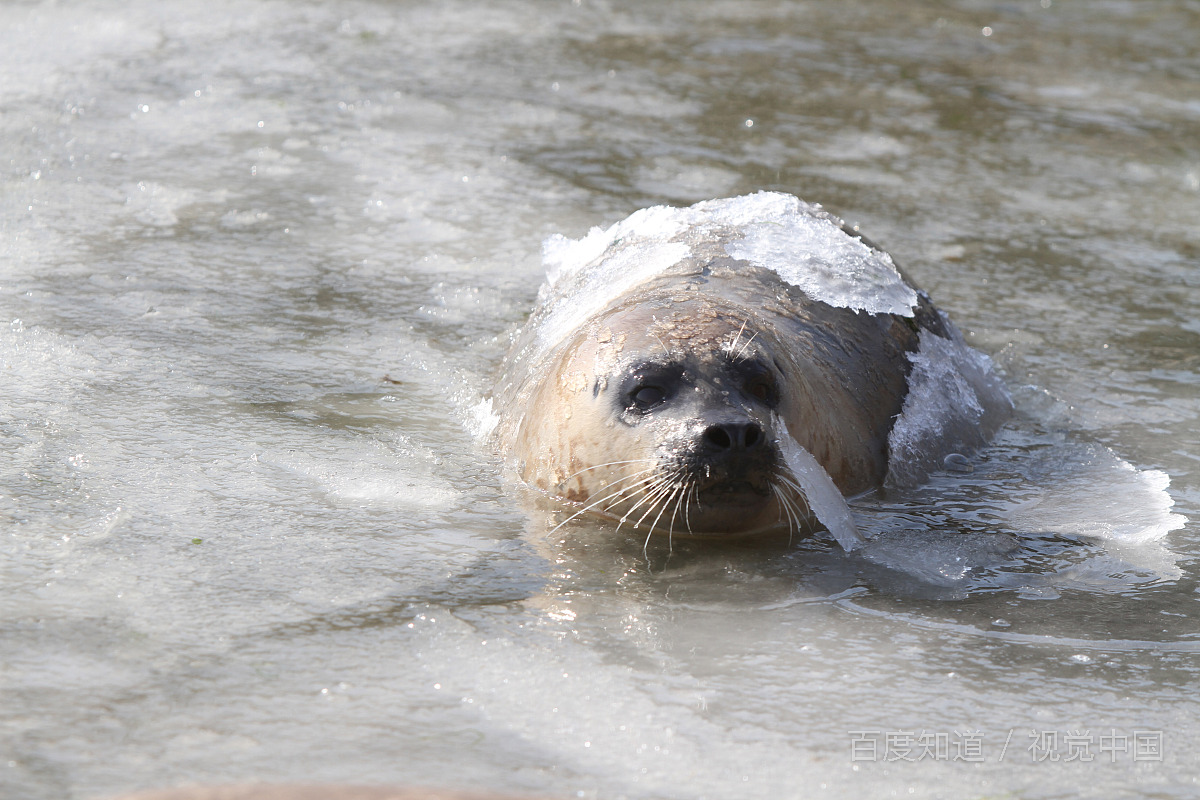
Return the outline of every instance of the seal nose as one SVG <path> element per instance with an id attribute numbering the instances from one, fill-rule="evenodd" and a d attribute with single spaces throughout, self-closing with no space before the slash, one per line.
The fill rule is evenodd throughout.
<path id="1" fill-rule="evenodd" d="M 711 425 L 703 431 L 703 441 L 712 449 L 719 451 L 727 451 L 752 450 L 761 443 L 764 437 L 762 430 L 756 423 L 750 422 L 742 423 L 724 423 Z"/>

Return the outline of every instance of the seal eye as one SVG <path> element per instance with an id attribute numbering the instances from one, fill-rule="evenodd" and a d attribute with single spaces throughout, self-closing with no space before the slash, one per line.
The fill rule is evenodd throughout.
<path id="1" fill-rule="evenodd" d="M 772 392 L 772 388 L 766 381 L 760 380 L 754 380 L 749 383 L 746 388 L 747 393 L 756 399 L 765 403 L 770 399 Z"/>
<path id="2" fill-rule="evenodd" d="M 765 369 L 761 371 L 756 371 L 746 377 L 743 383 L 743 391 L 749 396 L 768 407 L 774 408 L 779 403 L 779 395 L 777 385 L 772 374 Z"/>
<path id="3" fill-rule="evenodd" d="M 634 407 L 639 410 L 644 411 L 648 410 L 660 404 L 665 400 L 666 394 L 664 390 L 658 386 L 648 385 L 643 385 L 634 389 L 630 396 Z"/>
<path id="4" fill-rule="evenodd" d="M 680 364 L 647 362 L 637 365 L 629 371 L 621 384 L 619 399 L 620 412 L 626 415 L 626 423 L 635 424 L 638 418 L 651 413 L 656 409 L 672 400 L 678 393 L 684 381 L 684 372 Z"/>

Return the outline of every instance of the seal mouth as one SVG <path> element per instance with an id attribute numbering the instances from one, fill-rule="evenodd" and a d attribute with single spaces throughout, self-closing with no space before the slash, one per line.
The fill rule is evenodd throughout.
<path id="1" fill-rule="evenodd" d="M 797 530 L 804 527 L 801 521 L 807 516 L 807 503 L 789 479 L 786 467 L 774 453 L 764 448 L 762 453 L 715 463 L 706 459 L 696 459 L 678 472 L 680 482 L 689 486 L 682 526 L 675 526 L 675 534 L 702 537 L 739 536 L 779 529 Z"/>
<path id="2" fill-rule="evenodd" d="M 760 504 L 771 497 L 771 482 L 767 480 L 754 481 L 746 479 L 740 479 L 729 481 L 717 481 L 698 486 L 697 494 L 703 504 L 752 506 Z"/>
<path id="3" fill-rule="evenodd" d="M 590 513 L 617 521 L 617 531 L 625 526 L 653 534 L 710 539 L 783 531 L 793 534 L 811 530 L 812 516 L 804 490 L 791 471 L 770 428 L 747 425 L 741 427 L 726 426 L 741 438 L 738 446 L 707 446 L 710 430 L 704 429 L 704 436 L 666 442 L 654 458 L 612 462 L 583 468 L 558 486 L 560 492 L 566 493 L 566 483 L 579 474 L 591 472 L 598 486 L 571 498 L 584 505 L 576 514 Z M 747 435 L 752 429 L 757 434 L 752 441 Z"/>
<path id="4" fill-rule="evenodd" d="M 732 448 L 715 452 L 710 448 L 697 447 L 675 452 L 659 463 L 661 473 L 672 475 L 674 484 L 681 487 L 682 508 L 672 532 L 684 536 L 736 536 L 783 527 L 796 528 L 796 522 L 807 509 L 802 495 L 798 496 L 788 479 L 787 467 L 782 461 L 770 439 L 749 450 Z M 672 533 L 669 519 L 666 526 L 652 526 L 651 531 Z"/>
<path id="5" fill-rule="evenodd" d="M 735 470 L 695 461 L 686 466 L 677 460 L 658 463 L 615 480 L 599 496 L 583 498 L 585 506 L 572 517 L 588 512 L 616 520 L 618 530 L 624 526 L 647 532 L 647 536 L 658 535 L 708 539 L 754 535 L 783 529 L 792 534 L 810 529 L 810 512 L 804 493 L 791 477 L 786 465 L 775 459 L 761 459 L 753 467 L 743 462 Z"/>

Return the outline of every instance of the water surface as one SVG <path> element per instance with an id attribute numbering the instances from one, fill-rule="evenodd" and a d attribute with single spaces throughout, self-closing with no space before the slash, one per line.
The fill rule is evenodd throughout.
<path id="1" fill-rule="evenodd" d="M 629 2 L 131 3 L 6 3 L 0 18 L 0 796 L 33 799 L 86 798 L 155 785 L 259 779 L 414 783 L 586 797 L 1075 797 L 1083 785 L 1116 797 L 1193 797 L 1199 732 L 1196 556 L 1200 515 L 1200 69 L 1194 56 L 1200 9 L 1192 2 Z M 874 548 L 850 557 L 826 540 L 643 553 L 640 538 L 580 520 L 547 537 L 559 516 L 503 481 L 497 460 L 475 444 L 472 414 L 541 281 L 540 241 L 556 232 L 575 238 L 652 203 L 684 204 L 766 188 L 820 202 L 884 246 L 1005 372 L 1018 413 L 972 474 L 943 474 L 914 496 L 864 499 L 855 511 Z M 1090 537 L 1078 521 L 1136 524 L 1174 511 L 1193 521 L 1152 543 Z M 1169 476 L 1168 509 L 1112 477 L 1110 455 Z"/>

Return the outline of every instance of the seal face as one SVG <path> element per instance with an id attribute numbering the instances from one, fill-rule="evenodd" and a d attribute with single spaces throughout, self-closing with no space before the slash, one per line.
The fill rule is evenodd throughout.
<path id="1" fill-rule="evenodd" d="M 525 479 L 570 499 L 589 501 L 598 487 L 610 489 L 601 510 L 640 525 L 666 522 L 668 529 L 704 533 L 767 526 L 779 517 L 773 505 L 779 454 L 768 432 L 774 427 L 771 417 L 782 403 L 783 374 L 765 348 L 746 332 L 747 320 L 716 312 L 709 303 L 682 300 L 648 315 L 646 308 L 634 307 L 600 318 L 596 335 L 582 338 L 562 362 L 572 381 L 550 401 L 566 411 L 577 429 L 599 434 L 565 439 L 560 446 L 525 462 Z M 569 476 L 557 475 L 559 461 L 572 467 Z M 583 392 L 570 392 L 572 385 L 586 386 Z"/>
<path id="2" fill-rule="evenodd" d="M 839 219 L 787 195 L 762 193 L 679 209 L 651 208 L 575 242 L 556 237 L 546 244 L 549 278 L 536 310 L 517 337 L 493 399 L 500 418 L 493 436 L 524 481 L 579 508 L 639 528 L 676 535 L 713 536 L 826 526 L 847 547 L 857 539 L 843 498 L 891 483 L 916 483 L 949 452 L 969 451 L 984 441 L 1007 410 L 1008 398 L 985 357 L 971 351 L 925 295 L 911 286 L 885 253 L 845 231 Z M 921 360 L 931 340 L 940 351 Z M 921 379 L 923 390 L 914 394 L 911 380 Z M 958 391 L 948 405 L 943 390 Z"/>

